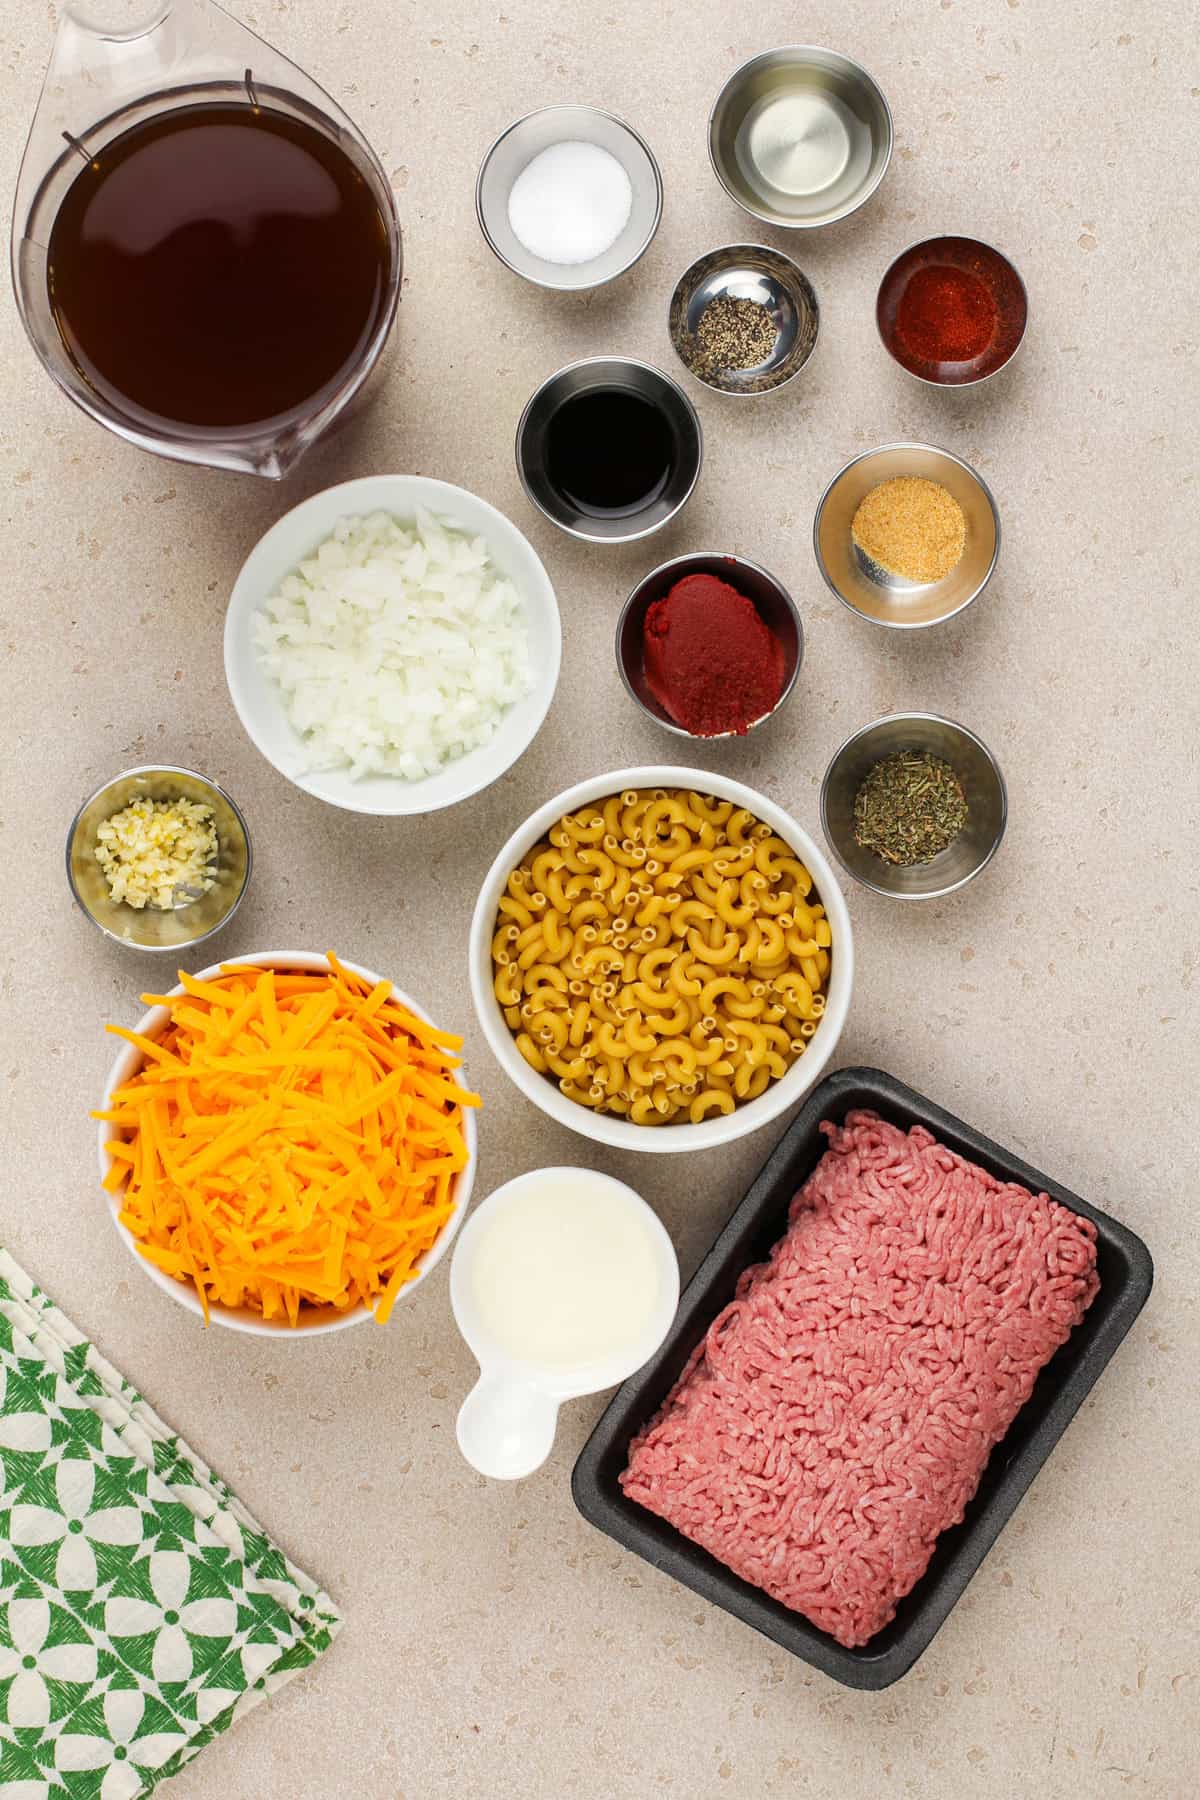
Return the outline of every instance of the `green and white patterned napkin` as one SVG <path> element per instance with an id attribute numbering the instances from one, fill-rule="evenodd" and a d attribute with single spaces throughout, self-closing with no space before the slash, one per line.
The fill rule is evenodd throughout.
<path id="1" fill-rule="evenodd" d="M 316 1659 L 340 1627 L 340 1617 L 328 1596 L 285 1558 L 226 1487 L 0 1249 L 0 1793 L 4 1800 L 134 1800 L 180 1770 L 205 1744 Z"/>

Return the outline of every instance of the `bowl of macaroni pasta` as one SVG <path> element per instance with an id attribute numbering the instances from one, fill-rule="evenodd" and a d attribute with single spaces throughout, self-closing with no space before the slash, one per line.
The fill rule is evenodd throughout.
<path id="1" fill-rule="evenodd" d="M 814 1084 L 837 1047 L 854 979 L 850 918 L 830 862 L 810 835 L 764 794 L 710 771 L 654 765 L 594 777 L 548 800 L 504 844 L 485 879 L 473 916 L 469 957 L 473 1002 L 489 1046 L 510 1079 L 544 1112 L 577 1133 L 614 1147 L 655 1152 L 699 1151 L 734 1140 L 778 1118 Z"/>

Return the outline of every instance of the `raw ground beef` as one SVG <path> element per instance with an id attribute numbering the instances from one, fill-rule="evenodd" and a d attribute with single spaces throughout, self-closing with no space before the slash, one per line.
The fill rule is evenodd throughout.
<path id="1" fill-rule="evenodd" d="M 1097 1291 L 1095 1227 L 1048 1198 L 996 1180 L 917 1127 L 905 1133 L 867 1112 L 855 1112 L 839 1127 L 823 1124 L 831 1146 L 791 1206 L 788 1231 L 766 1263 L 744 1271 L 734 1299 L 716 1319 L 657 1416 L 632 1444 L 622 1489 L 733 1570 L 849 1647 L 861 1646 L 892 1619 L 898 1602 L 924 1573 L 940 1531 L 960 1521 L 990 1455 L 1032 1390 L 1038 1372 L 1075 1327 Z"/>

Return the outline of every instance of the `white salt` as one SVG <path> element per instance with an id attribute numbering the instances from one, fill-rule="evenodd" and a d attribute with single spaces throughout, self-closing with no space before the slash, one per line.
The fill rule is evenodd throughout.
<path id="1" fill-rule="evenodd" d="M 577 265 L 595 260 L 613 245 L 629 221 L 633 198 L 631 182 L 620 160 L 598 145 L 578 140 L 553 144 L 534 157 L 519 174 L 510 192 L 507 211 L 512 231 L 527 252 L 545 261 L 561 265 Z"/>

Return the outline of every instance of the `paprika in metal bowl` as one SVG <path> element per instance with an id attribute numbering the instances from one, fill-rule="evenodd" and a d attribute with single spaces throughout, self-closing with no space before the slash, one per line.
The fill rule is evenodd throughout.
<path id="1" fill-rule="evenodd" d="M 1027 292 L 1016 268 L 1001 252 L 977 239 L 944 235 L 913 245 L 893 261 L 881 282 L 877 302 L 877 324 L 885 347 L 903 369 L 926 383 L 939 386 L 966 386 L 988 379 L 1010 363 L 1024 336 L 1028 312 Z"/>

